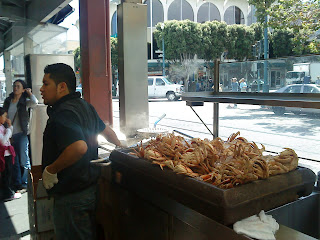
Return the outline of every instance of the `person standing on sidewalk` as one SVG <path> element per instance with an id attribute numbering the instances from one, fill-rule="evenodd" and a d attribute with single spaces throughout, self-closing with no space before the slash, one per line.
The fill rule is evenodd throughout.
<path id="1" fill-rule="evenodd" d="M 232 78 L 231 89 L 232 92 L 239 92 L 239 84 L 237 80 L 237 78 Z M 233 107 L 229 104 L 227 107 L 228 108 L 237 108 L 237 104 L 233 104 L 235 105 Z"/>
<path id="2" fill-rule="evenodd" d="M 32 93 L 31 89 L 27 87 L 26 82 L 20 79 L 19 79 L 14 82 L 13 87 L 13 92 L 6 98 L 4 102 L 3 107 L 8 114 L 8 117 L 11 121 L 13 126 L 12 145 L 14 148 L 16 153 L 15 162 L 13 168 L 13 184 L 16 191 L 23 193 L 26 191 L 27 185 L 27 178 L 28 170 L 31 168 L 29 154 L 29 150 L 28 129 L 30 117 L 29 114 L 29 108 L 35 107 L 37 105 L 38 101 Z"/>
<path id="3" fill-rule="evenodd" d="M 47 65 L 44 70 L 43 84 L 40 90 L 45 105 L 48 105 L 47 112 L 49 118 L 44 132 L 43 141 L 42 164 L 43 172 L 42 177 L 44 187 L 47 189 L 48 195 L 54 197 L 53 218 L 55 234 L 57 240 L 80 239 L 95 239 L 96 226 L 95 223 L 95 213 L 97 201 L 97 182 L 99 175 L 99 170 L 90 164 L 90 161 L 98 158 L 98 145 L 97 138 L 98 134 L 102 134 L 109 141 L 119 146 L 121 145 L 119 140 L 114 132 L 110 127 L 105 125 L 98 115 L 93 106 L 88 103 L 80 97 L 80 92 L 75 92 L 76 86 L 76 78 L 73 69 L 68 65 L 61 63 Z"/>
<path id="4" fill-rule="evenodd" d="M 7 112 L 0 106 L 0 170 L 2 185 L 3 183 L 2 190 L 2 201 L 8 201 L 16 199 L 21 198 L 21 193 L 15 193 L 12 184 L 12 172 L 15 154 L 14 148 L 11 145 L 9 141 L 12 135 L 13 128 L 10 121 L 7 117 Z M 3 125 L 6 124 L 7 128 Z"/>

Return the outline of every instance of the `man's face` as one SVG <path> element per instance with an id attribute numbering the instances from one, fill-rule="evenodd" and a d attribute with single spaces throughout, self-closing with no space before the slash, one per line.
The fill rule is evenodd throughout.
<path id="1" fill-rule="evenodd" d="M 58 90 L 57 86 L 54 81 L 54 80 L 50 78 L 50 74 L 45 74 L 43 78 L 43 84 L 40 90 L 42 97 L 44 100 L 44 104 L 47 105 L 52 105 L 59 99 L 58 94 Z"/>

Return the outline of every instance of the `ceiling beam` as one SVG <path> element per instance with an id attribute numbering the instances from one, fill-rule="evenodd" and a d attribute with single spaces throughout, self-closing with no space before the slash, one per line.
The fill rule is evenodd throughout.
<path id="1" fill-rule="evenodd" d="M 5 38 L 5 48 L 6 50 L 10 49 L 20 42 L 25 34 L 31 31 L 41 23 L 45 22 L 57 13 L 68 4 L 72 1 L 70 0 L 31 0 L 26 6 L 26 15 L 27 21 L 24 23 L 16 24 L 6 33 Z"/>
<path id="2" fill-rule="evenodd" d="M 5 27 L 6 28 L 10 26 L 10 24 L 6 21 L 0 19 L 0 25 Z"/>
<path id="3" fill-rule="evenodd" d="M 2 4 L 1 6 L 0 4 L 0 17 L 5 17 L 14 20 L 20 20 L 24 18 L 24 13 L 23 8 L 12 6 L 10 6 Z"/>
<path id="4" fill-rule="evenodd" d="M 24 7 L 24 0 L 7 0 L 9 3 L 10 1 L 10 3 L 22 8 Z"/>
<path id="5" fill-rule="evenodd" d="M 56 1 L 48 0 L 32 0 L 28 6 L 27 7 L 27 18 L 33 20 L 35 20 L 39 22 L 44 22 L 48 21 L 48 20 L 71 2 L 71 0 L 54 0 Z"/>
<path id="6" fill-rule="evenodd" d="M 4 50 L 4 37 L 2 33 L 0 33 L 0 52 L 1 54 Z"/>

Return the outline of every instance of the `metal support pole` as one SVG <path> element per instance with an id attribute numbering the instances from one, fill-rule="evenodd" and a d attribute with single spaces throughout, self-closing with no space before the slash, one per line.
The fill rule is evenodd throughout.
<path id="1" fill-rule="evenodd" d="M 150 0 L 150 44 L 151 42 L 150 48 L 151 52 L 150 53 L 150 60 L 154 59 L 153 58 L 153 20 L 152 22 L 153 14 L 153 0 Z"/>
<path id="2" fill-rule="evenodd" d="M 213 134 L 214 138 L 218 137 L 219 135 L 219 103 L 213 103 Z M 219 91 L 219 84 L 220 86 L 219 79 L 219 68 L 220 62 L 219 60 L 215 60 L 214 65 L 214 93 L 218 93 Z"/>
<path id="3" fill-rule="evenodd" d="M 264 79 L 263 92 L 269 92 L 268 74 L 268 60 L 267 62 L 268 56 L 268 33 L 267 24 L 268 18 L 269 17 L 265 16 L 265 20 L 264 37 Z"/>
<path id="4" fill-rule="evenodd" d="M 162 36 L 162 46 L 163 54 L 162 58 L 163 64 L 163 76 L 165 76 L 165 53 L 164 40 L 164 36 Z"/>

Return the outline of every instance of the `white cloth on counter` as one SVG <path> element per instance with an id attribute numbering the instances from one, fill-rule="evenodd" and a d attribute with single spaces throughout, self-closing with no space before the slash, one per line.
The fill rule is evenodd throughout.
<path id="1" fill-rule="evenodd" d="M 243 234 L 256 239 L 263 240 L 274 240 L 276 239 L 274 233 L 279 229 L 279 225 L 274 218 L 270 215 L 266 215 L 264 211 L 263 210 L 257 215 L 255 215 L 244 219 L 233 224 L 233 230 L 239 234 Z"/>

